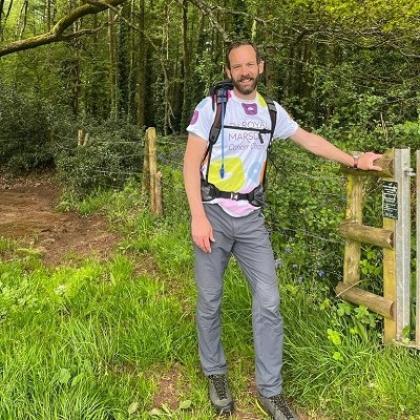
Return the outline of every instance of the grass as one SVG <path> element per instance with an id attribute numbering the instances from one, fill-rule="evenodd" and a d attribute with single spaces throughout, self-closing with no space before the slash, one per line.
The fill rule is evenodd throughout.
<path id="1" fill-rule="evenodd" d="M 118 251 L 106 262 L 87 259 L 74 266 L 45 267 L 36 253 L 19 254 L 18 245 L 0 238 L 0 253 L 7 252 L 8 258 L 0 261 L 0 419 L 110 419 L 149 418 L 206 419 L 214 418 L 207 400 L 206 383 L 199 369 L 194 320 L 195 293 L 187 209 L 172 190 L 165 193 L 171 205 L 164 218 L 156 219 L 145 210 L 145 204 L 135 185 L 129 185 L 124 192 L 104 193 L 87 199 L 79 205 L 84 213 L 102 211 L 124 235 Z M 302 281 L 290 264 L 285 263 L 279 270 L 283 315 L 285 323 L 285 362 L 284 367 L 285 393 L 294 405 L 313 418 L 344 419 L 418 419 L 418 397 L 420 390 L 420 362 L 416 354 L 404 348 L 383 348 L 380 344 L 381 320 L 365 311 L 334 299 L 327 284 L 310 273 Z M 239 409 L 262 419 L 251 392 L 254 374 L 250 303 L 250 293 L 238 266 L 232 261 L 226 273 L 223 336 L 233 391 L 239 401 Z M 162 376 L 177 377 L 175 390 L 162 389 Z M 66 208 L 78 208 L 78 201 L 67 199 Z M 173 180 L 180 182 L 176 173 Z"/>

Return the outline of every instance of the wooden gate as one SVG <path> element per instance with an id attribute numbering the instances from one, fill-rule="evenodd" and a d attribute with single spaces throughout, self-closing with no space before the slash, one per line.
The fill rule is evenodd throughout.
<path id="1" fill-rule="evenodd" d="M 410 149 L 394 149 L 386 152 L 378 163 L 383 168 L 383 172 L 347 169 L 347 201 L 346 218 L 340 226 L 340 234 L 345 238 L 344 271 L 343 281 L 336 286 L 337 296 L 356 304 L 363 305 L 384 317 L 384 344 L 394 342 L 412 347 L 420 348 L 420 270 L 417 263 L 416 300 L 416 341 L 409 341 L 410 329 L 410 293 L 411 211 L 411 179 L 415 174 L 410 166 Z M 383 248 L 383 296 L 376 295 L 360 288 L 360 260 L 362 242 Z M 371 227 L 363 224 L 363 207 L 365 196 L 365 186 L 367 177 L 374 177 L 382 178 L 382 208 L 383 224 L 382 228 Z M 420 194 L 417 194 L 417 256 L 420 256 Z M 417 151 L 417 185 L 420 186 L 420 151 Z"/>

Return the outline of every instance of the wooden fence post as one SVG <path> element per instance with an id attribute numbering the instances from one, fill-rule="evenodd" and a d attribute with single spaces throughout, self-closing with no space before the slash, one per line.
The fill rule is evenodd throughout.
<path id="1" fill-rule="evenodd" d="M 383 293 L 385 298 L 390 300 L 396 303 L 396 296 L 397 292 L 396 287 L 396 256 L 395 246 L 390 249 L 383 249 Z M 384 319 L 384 344 L 392 343 L 395 338 L 397 332 L 395 315 L 390 319 Z M 396 223 L 394 219 L 383 216 L 383 228 L 395 233 L 396 227 Z M 394 178 L 393 176 L 391 177 L 383 178 L 387 181 L 393 182 Z M 392 152 L 392 159 L 396 158 L 394 150 Z"/>
<path id="2" fill-rule="evenodd" d="M 142 194 L 145 195 L 149 193 L 150 189 L 150 180 L 149 159 L 149 141 L 148 132 L 147 129 L 144 135 L 144 153 L 143 166 L 142 187 Z"/>
<path id="3" fill-rule="evenodd" d="M 78 146 L 86 146 L 86 145 L 88 141 L 89 135 L 84 128 L 80 128 L 82 129 L 78 129 Z"/>
<path id="4" fill-rule="evenodd" d="M 362 225 L 362 213 L 364 197 L 364 185 L 362 177 L 355 173 L 348 176 L 347 185 L 347 200 L 346 221 L 358 225 Z M 346 241 L 344 257 L 344 269 L 343 282 L 345 286 L 348 286 L 358 284 L 360 280 L 360 275 L 359 264 L 361 252 L 361 246 L 360 241 L 350 239 Z"/>
<path id="5" fill-rule="evenodd" d="M 162 175 L 157 170 L 157 158 L 156 139 L 157 141 L 156 130 L 153 126 L 146 130 L 145 144 L 144 173 L 143 177 L 145 185 L 147 185 L 150 196 L 151 209 L 154 214 L 158 215 L 162 214 L 161 180 Z M 145 179 L 146 176 L 149 179 Z"/>
<path id="6" fill-rule="evenodd" d="M 156 174 L 155 185 L 154 200 L 155 198 L 155 212 L 158 216 L 162 215 L 162 191 L 161 184 L 162 174 L 159 170 Z"/>

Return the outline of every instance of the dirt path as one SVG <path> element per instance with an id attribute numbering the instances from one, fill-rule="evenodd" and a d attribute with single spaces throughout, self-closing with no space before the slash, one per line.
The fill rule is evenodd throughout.
<path id="1" fill-rule="evenodd" d="M 0 176 L 0 236 L 17 240 L 25 246 L 30 246 L 39 250 L 43 257 L 44 262 L 49 265 L 57 265 L 65 261 L 83 258 L 92 255 L 104 258 L 110 253 L 117 240 L 117 236 L 108 231 L 107 224 L 103 217 L 96 216 L 83 217 L 74 213 L 61 213 L 55 210 L 59 195 L 59 190 L 48 175 L 40 175 L 35 178 L 31 177 L 11 180 Z"/>

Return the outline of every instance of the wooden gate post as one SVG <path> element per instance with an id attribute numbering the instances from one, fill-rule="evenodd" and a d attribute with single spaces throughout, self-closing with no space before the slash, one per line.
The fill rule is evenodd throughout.
<path id="1" fill-rule="evenodd" d="M 151 209 L 154 214 L 158 215 L 162 214 L 161 180 L 162 177 L 161 172 L 157 172 L 157 154 L 156 141 L 157 139 L 155 127 L 151 127 L 146 130 L 145 145 L 145 150 L 144 173 L 143 178 L 148 177 L 148 183 L 146 182 L 150 196 Z"/>
<path id="2" fill-rule="evenodd" d="M 362 225 L 362 215 L 364 196 L 364 187 L 363 178 L 356 173 L 348 175 L 347 182 L 347 199 L 346 222 L 351 223 L 354 225 Z M 344 269 L 343 282 L 345 287 L 357 285 L 360 280 L 360 275 L 359 264 L 361 252 L 361 245 L 360 241 L 349 238 L 346 242 L 344 257 Z"/>
<path id="3" fill-rule="evenodd" d="M 143 195 L 147 195 L 150 191 L 150 180 L 149 159 L 149 139 L 148 132 L 147 129 L 144 135 L 144 153 L 143 166 L 142 187 L 142 193 Z"/>
<path id="4" fill-rule="evenodd" d="M 394 201 L 396 197 L 392 196 L 391 191 L 387 193 L 385 189 L 388 184 L 390 189 L 395 182 L 393 172 L 392 176 L 384 178 L 383 204 L 383 228 L 393 232 L 393 247 L 390 249 L 383 249 L 383 289 L 384 297 L 395 303 L 394 304 L 394 309 L 397 295 L 396 278 L 397 274 L 396 263 L 395 239 L 396 223 L 394 218 L 391 218 L 391 210 L 388 214 L 385 207 L 388 193 L 390 203 Z M 384 344 L 392 343 L 396 337 L 397 331 L 396 314 L 394 310 L 393 316 L 392 318 L 384 318 L 384 334 L 383 338 Z M 395 158 L 395 151 L 391 150 L 393 162 Z M 389 217 L 386 217 L 387 213 Z"/>
<path id="5" fill-rule="evenodd" d="M 156 201 L 155 197 L 156 185 L 157 161 L 156 154 L 156 129 L 153 127 L 151 127 L 146 130 L 148 136 L 149 158 L 149 163 L 150 185 L 151 209 L 153 213 L 156 213 Z"/>

